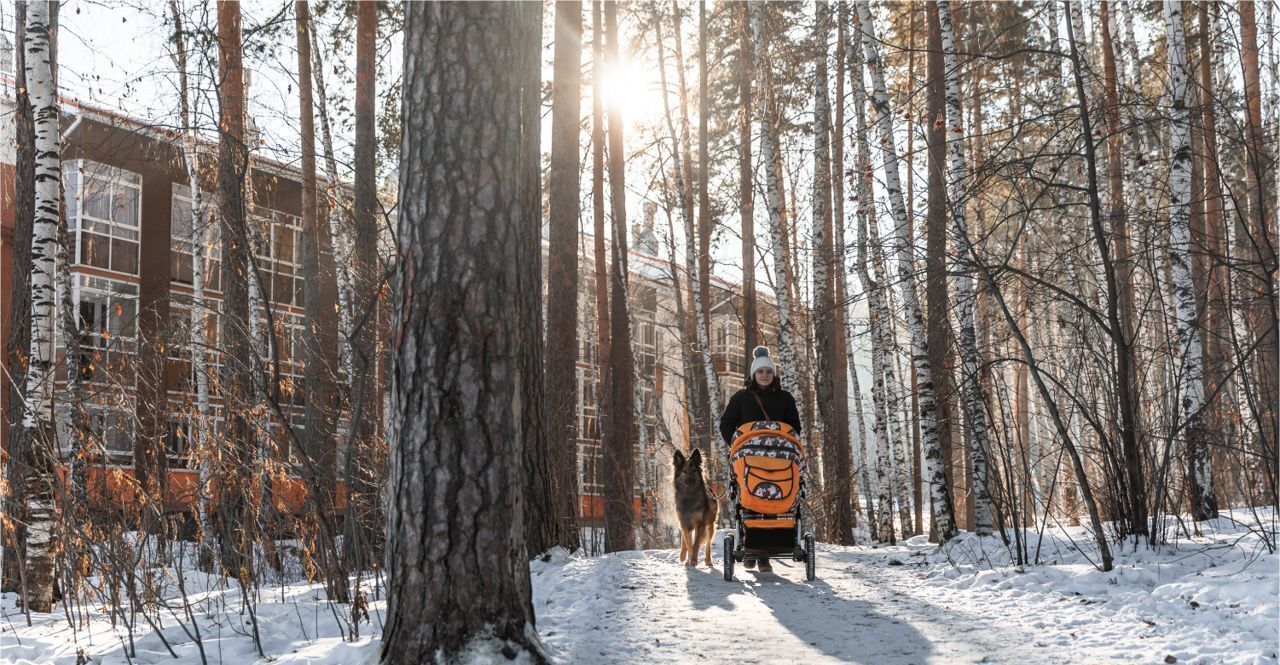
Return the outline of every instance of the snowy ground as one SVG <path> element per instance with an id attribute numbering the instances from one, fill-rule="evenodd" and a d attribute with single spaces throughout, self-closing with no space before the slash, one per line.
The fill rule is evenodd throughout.
<path id="1" fill-rule="evenodd" d="M 1117 553 L 1117 569 L 1101 574 L 1086 561 L 1093 548 L 1081 528 L 1046 533 L 1041 545 L 1042 566 L 1014 566 L 1000 538 L 961 537 L 944 552 L 918 539 L 893 548 L 821 546 L 817 581 L 805 582 L 801 565 L 776 561 L 772 575 L 738 569 L 733 583 L 722 580 L 718 553 L 713 568 L 685 569 L 670 550 L 629 552 L 600 557 L 570 557 L 560 553 L 531 565 L 539 633 L 552 656 L 564 663 L 696 663 L 701 662 L 818 663 L 978 663 L 1081 662 L 1276 663 L 1280 645 L 1280 558 L 1266 551 L 1253 514 L 1237 511 L 1233 516 L 1252 527 L 1224 518 L 1202 527 L 1203 533 L 1157 550 L 1131 546 Z M 385 603 L 374 599 L 360 641 L 346 643 L 338 636 L 348 609 L 323 603 L 323 590 L 304 583 L 263 588 L 256 608 L 266 660 L 259 658 L 235 589 L 207 591 L 198 600 L 205 609 L 196 612 L 208 662 L 243 664 L 258 662 L 358 665 L 376 657 Z M 38 619 L 29 628 L 8 594 L 0 606 L 0 663 L 75 663 L 78 648 L 97 663 L 127 663 L 123 648 L 128 632 L 85 607 L 90 618 L 74 637 L 63 614 Z M 175 663 L 158 634 L 139 619 L 134 663 Z M 194 640 L 162 610 L 161 633 L 183 662 L 200 662 Z M 205 582 L 198 573 L 187 572 L 188 590 Z M 1261 520 L 1274 535 L 1275 517 L 1268 511 Z"/>

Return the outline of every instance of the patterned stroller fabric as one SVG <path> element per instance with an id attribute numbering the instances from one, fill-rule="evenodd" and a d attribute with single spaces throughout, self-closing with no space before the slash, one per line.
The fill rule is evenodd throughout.
<path id="1" fill-rule="evenodd" d="M 800 494 L 805 465 L 803 447 L 788 424 L 769 421 L 757 421 L 742 425 L 737 429 L 730 453 L 730 466 L 732 470 L 735 494 L 742 507 L 750 511 L 764 515 L 779 515 L 792 511 Z"/>

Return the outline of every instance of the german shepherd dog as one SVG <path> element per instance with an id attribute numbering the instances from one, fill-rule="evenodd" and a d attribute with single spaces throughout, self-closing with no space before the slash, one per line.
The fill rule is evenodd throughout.
<path id="1" fill-rule="evenodd" d="M 707 488 L 703 474 L 701 453 L 696 448 L 687 459 L 679 449 L 674 454 L 674 475 L 675 503 L 681 530 L 681 543 L 680 560 L 688 566 L 697 566 L 698 550 L 705 544 L 705 565 L 712 566 L 711 550 L 718 510 L 718 504 Z"/>

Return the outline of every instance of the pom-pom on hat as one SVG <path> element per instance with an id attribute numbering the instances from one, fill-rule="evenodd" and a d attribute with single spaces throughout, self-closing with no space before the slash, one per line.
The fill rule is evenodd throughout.
<path id="1" fill-rule="evenodd" d="M 769 354 L 768 348 L 764 346 L 757 346 L 753 352 L 753 358 L 750 368 L 750 375 L 753 376 L 758 369 L 765 367 L 772 369 L 776 375 L 777 371 L 776 366 Z"/>

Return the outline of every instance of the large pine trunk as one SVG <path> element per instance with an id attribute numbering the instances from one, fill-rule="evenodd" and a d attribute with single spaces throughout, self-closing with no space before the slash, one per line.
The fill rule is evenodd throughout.
<path id="1" fill-rule="evenodd" d="M 26 482 L 27 518 L 24 607 L 33 612 L 51 612 L 53 599 L 55 543 L 55 471 L 58 447 L 53 416 L 53 400 L 56 322 L 55 301 L 55 265 L 60 242 L 58 231 L 61 201 L 61 176 L 59 120 L 52 35 L 54 29 L 51 2 L 38 0 L 30 3 L 24 44 L 25 72 L 34 130 L 34 158 L 30 177 L 34 191 L 34 215 L 32 219 L 30 289 L 30 341 L 27 370 L 23 424 L 29 464 Z"/>
<path id="2" fill-rule="evenodd" d="M 529 216 L 529 198 L 537 196 L 537 164 L 528 159 L 530 146 L 538 146 L 537 124 L 529 119 L 531 89 L 539 84 L 529 63 L 539 61 L 539 4 L 422 3 L 406 5 L 404 81 L 406 99 L 422 101 L 405 105 L 402 123 L 401 207 L 398 236 L 400 255 L 395 289 L 390 496 L 386 565 L 389 572 L 389 614 L 381 654 L 383 664 L 449 661 L 470 649 L 489 658 L 522 654 L 537 662 L 545 660 L 532 627 L 531 589 L 523 540 L 524 486 L 522 452 L 528 434 L 523 411 L 528 345 L 537 343 L 539 332 L 524 301 L 535 287 L 526 281 L 533 272 L 522 244 L 537 242 L 539 219 Z"/>
<path id="3" fill-rule="evenodd" d="M 628 254 L 622 109 L 612 104 L 608 109 L 608 169 L 613 226 L 609 276 L 610 298 L 610 341 L 605 383 L 607 423 L 603 444 L 605 550 L 609 552 L 635 549 L 635 512 L 633 503 L 635 480 L 635 460 L 634 361 L 631 342 L 628 297 Z M 606 40 L 609 62 L 619 63 L 619 37 L 616 2 L 605 5 Z"/>
<path id="4" fill-rule="evenodd" d="M 883 68 L 869 6 L 866 2 L 858 2 L 857 7 L 860 19 L 865 61 L 872 78 L 873 88 L 872 104 L 876 111 L 878 130 L 883 155 L 886 190 L 898 235 L 897 250 L 899 280 L 912 340 L 913 366 L 916 370 L 922 451 L 926 462 L 926 476 L 940 540 L 945 542 L 955 535 L 955 524 L 950 489 L 947 485 L 937 426 L 937 407 L 933 382 L 933 376 L 923 319 L 914 282 L 915 277 L 913 247 L 900 183 L 897 151 L 894 142 L 892 113 L 883 74 Z"/>
<path id="5" fill-rule="evenodd" d="M 962 371 L 961 375 L 963 408 L 970 435 L 969 456 L 973 479 L 974 531 L 979 535 L 990 535 L 992 531 L 992 503 L 987 481 L 989 443 L 986 401 L 979 371 L 980 362 L 974 313 L 976 294 L 971 268 L 959 273 L 957 280 L 957 319 L 960 325 L 959 346 Z M 956 254 L 964 265 L 976 260 L 976 255 L 968 240 L 966 216 L 968 193 L 968 173 L 963 143 L 964 128 L 961 116 L 954 30 L 949 2 L 944 1 L 937 4 L 939 27 L 944 58 L 946 119 L 945 123 L 950 159 L 948 176 L 950 192 L 948 202 Z"/>
<path id="6" fill-rule="evenodd" d="M 220 551 L 224 569 L 245 582 L 252 578 L 252 562 L 245 554 L 251 546 L 248 529 L 252 519 L 248 503 L 254 452 L 254 424 L 247 416 L 254 391 L 250 361 L 255 356 L 250 335 L 249 283 L 251 233 L 246 220 L 245 184 L 248 177 L 248 149 L 245 143 L 245 94 L 241 44 L 241 19 L 239 3 L 225 2 L 218 5 L 220 141 L 219 145 L 218 198 L 222 259 L 221 277 L 223 334 L 221 339 L 224 362 L 221 380 L 221 394 L 225 404 L 225 431 L 221 441 L 225 448 L 219 459 L 217 507 L 221 518 Z"/>
<path id="7" fill-rule="evenodd" d="M 382 399 L 377 374 L 377 334 L 378 310 L 383 281 L 377 250 L 379 216 L 377 212 L 375 145 L 375 81 L 376 39 L 378 29 L 377 3 L 357 3 L 356 45 L 354 174 L 354 224 L 352 261 L 354 292 L 352 298 L 352 368 L 350 406 L 353 445 L 348 447 L 345 473 L 348 491 L 344 538 L 344 559 L 348 570 L 365 570 L 372 561 L 372 556 L 379 548 L 379 527 L 384 521 L 378 486 L 383 470 L 374 465 L 378 424 L 382 419 Z"/>
<path id="8" fill-rule="evenodd" d="M 572 551 L 579 549 L 577 471 L 577 431 L 578 397 L 576 371 L 578 356 L 578 277 L 579 154 L 581 87 L 582 2 L 560 2 L 555 7 L 555 42 L 550 165 L 548 174 L 549 228 L 547 315 L 548 329 L 556 333 L 547 336 L 545 363 L 548 453 L 555 458 L 553 496 L 550 501 L 553 543 Z M 530 542 L 530 552 L 541 551 L 538 544 Z"/>

